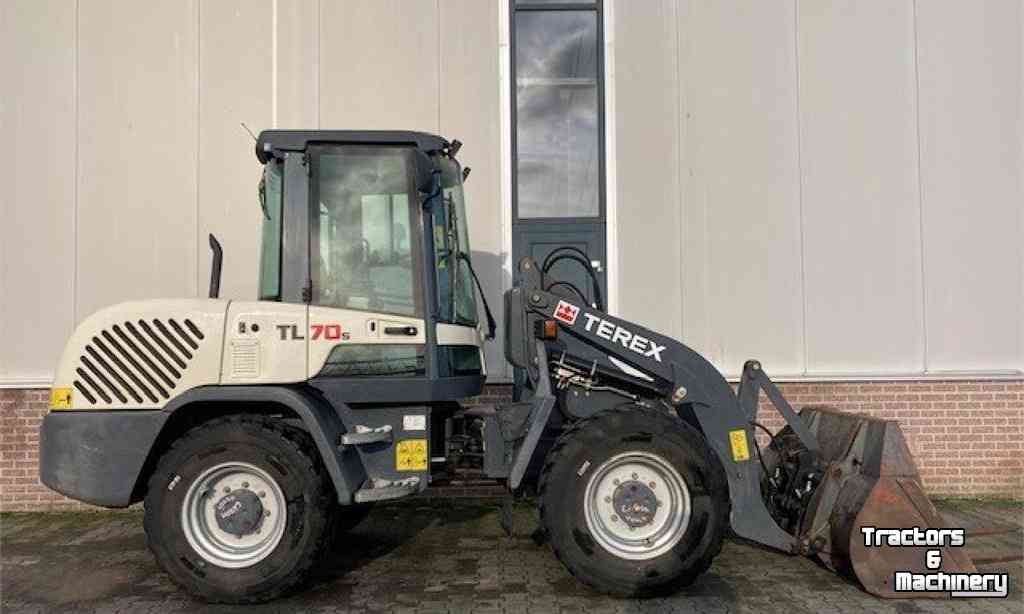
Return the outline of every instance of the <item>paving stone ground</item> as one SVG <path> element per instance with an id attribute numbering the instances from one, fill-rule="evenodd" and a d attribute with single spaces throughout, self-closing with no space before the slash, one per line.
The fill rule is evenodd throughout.
<path id="1" fill-rule="evenodd" d="M 573 580 L 544 545 L 537 545 L 530 537 L 536 526 L 536 511 L 525 505 L 516 508 L 516 531 L 510 539 L 499 529 L 497 506 L 488 502 L 417 500 L 378 506 L 368 520 L 351 532 L 305 590 L 270 604 L 240 607 L 212 606 L 196 602 L 178 590 L 156 566 L 146 547 L 139 512 L 6 514 L 0 518 L 0 610 L 12 613 L 63 611 L 100 612 L 398 612 L 585 612 L 589 614 L 647 612 L 829 612 L 833 613 L 880 612 L 911 614 L 938 612 L 1024 612 L 1024 565 L 1019 561 L 994 563 L 980 567 L 984 571 L 1005 571 L 1011 574 L 1008 599 L 933 600 L 881 600 L 862 591 L 856 584 L 835 575 L 808 558 L 784 555 L 730 540 L 710 570 L 691 587 L 665 599 L 625 600 L 598 595 Z M 1019 503 L 940 503 L 940 508 L 953 525 L 975 527 L 998 522 L 1024 525 L 1024 508 Z M 967 542 L 973 556 L 1022 551 L 1022 533 L 1016 532 Z"/>

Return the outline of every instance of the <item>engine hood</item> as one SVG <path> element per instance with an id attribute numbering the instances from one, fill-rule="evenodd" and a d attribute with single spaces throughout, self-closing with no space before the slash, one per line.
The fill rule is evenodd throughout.
<path id="1" fill-rule="evenodd" d="M 52 410 L 158 409 L 183 392 L 198 386 L 219 383 L 225 318 L 230 301 L 217 299 L 162 299 L 120 303 L 93 313 L 79 324 L 66 345 L 58 366 L 51 396 Z"/>

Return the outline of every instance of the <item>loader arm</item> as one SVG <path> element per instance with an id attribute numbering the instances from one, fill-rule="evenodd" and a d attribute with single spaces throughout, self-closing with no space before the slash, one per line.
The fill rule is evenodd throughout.
<path id="1" fill-rule="evenodd" d="M 534 385 L 535 406 L 558 399 L 560 411 L 571 420 L 593 415 L 594 394 L 586 401 L 573 402 L 598 389 L 616 397 L 613 407 L 623 403 L 649 407 L 658 403 L 672 409 L 680 419 L 699 428 L 725 473 L 731 506 L 730 526 L 738 536 L 787 552 L 817 556 L 828 568 L 856 577 L 868 592 L 885 597 L 936 596 L 932 593 L 898 591 L 894 585 L 894 573 L 928 570 L 924 547 L 867 548 L 861 534 L 861 527 L 942 527 L 943 520 L 925 495 L 918 472 L 902 432 L 895 421 L 819 407 L 806 407 L 796 413 L 756 360 L 746 361 L 737 393 L 712 364 L 685 344 L 586 304 L 547 278 L 528 257 L 519 263 L 520 281 L 506 296 L 506 354 L 510 362 L 525 369 Z M 762 391 L 788 425 L 776 434 L 764 450 L 758 447 L 753 432 Z M 941 570 L 945 573 L 971 573 L 976 568 L 963 553 L 944 547 Z M 518 450 L 517 463 L 534 453 L 530 444 Z M 546 419 L 547 413 L 535 411 L 537 419 Z"/>
<path id="2" fill-rule="evenodd" d="M 753 427 L 731 386 L 712 364 L 685 344 L 582 303 L 578 300 L 543 290 L 542 275 L 533 262 L 527 259 L 520 264 L 521 281 L 510 298 L 509 318 L 519 318 L 509 324 L 510 361 L 525 363 L 532 382 L 542 382 L 546 379 L 550 361 L 570 361 L 603 376 L 652 390 L 682 417 L 691 411 L 725 472 L 730 490 L 732 528 L 738 535 L 787 552 L 799 552 L 798 539 L 783 530 L 772 517 L 764 503 L 761 490 L 761 468 L 751 451 L 754 436 Z M 546 344 L 546 352 L 538 352 L 532 335 L 540 322 L 555 320 L 562 334 Z M 806 432 L 799 417 L 789 412 L 800 431 Z"/>

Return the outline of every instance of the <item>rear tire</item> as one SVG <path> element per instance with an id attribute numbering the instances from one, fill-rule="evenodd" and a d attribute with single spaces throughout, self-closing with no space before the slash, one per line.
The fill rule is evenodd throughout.
<path id="1" fill-rule="evenodd" d="M 211 602 L 236 604 L 257 603 L 274 599 L 303 581 L 330 538 L 329 512 L 336 496 L 310 437 L 303 431 L 270 417 L 243 415 L 216 419 L 189 430 L 165 453 L 149 483 L 146 499 L 144 525 L 149 547 L 161 568 L 178 584 L 197 597 Z"/>
<path id="2" fill-rule="evenodd" d="M 668 414 L 632 405 L 600 413 L 574 424 L 560 438 L 547 456 L 540 483 L 541 521 L 555 554 L 576 578 L 602 592 L 623 596 L 641 597 L 664 594 L 690 584 L 707 569 L 720 550 L 728 523 L 729 499 L 723 471 L 698 431 Z"/>

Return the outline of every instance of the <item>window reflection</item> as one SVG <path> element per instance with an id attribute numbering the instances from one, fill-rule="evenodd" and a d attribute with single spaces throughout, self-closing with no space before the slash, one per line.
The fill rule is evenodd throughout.
<path id="1" fill-rule="evenodd" d="M 597 12 L 592 11 L 523 11 L 515 13 L 516 91 L 517 204 L 519 218 L 558 217 L 591 217 L 599 215 L 599 161 Z"/>
<path id="2" fill-rule="evenodd" d="M 336 148 L 319 156 L 318 180 L 319 214 L 315 220 L 314 273 L 314 303 L 319 305 L 409 315 L 416 314 L 414 266 L 411 241 L 411 218 L 408 157 L 401 151 L 374 150 L 358 147 Z"/>

